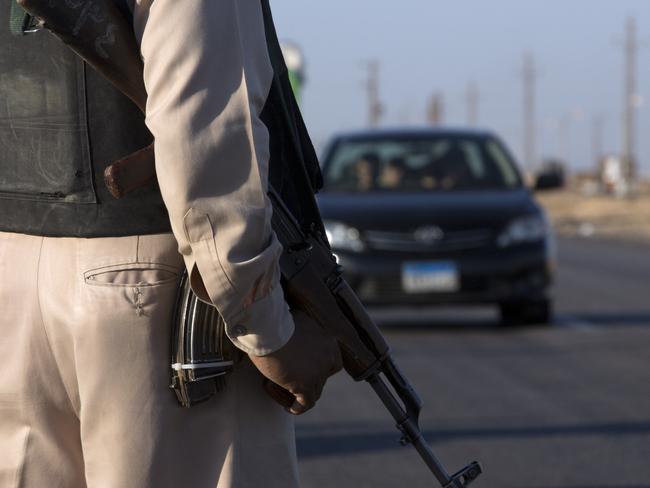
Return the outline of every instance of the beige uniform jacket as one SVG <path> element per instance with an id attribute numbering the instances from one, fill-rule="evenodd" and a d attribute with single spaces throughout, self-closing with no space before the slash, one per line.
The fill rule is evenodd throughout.
<path id="1" fill-rule="evenodd" d="M 273 73 L 267 50 L 260 0 L 129 0 L 134 16 L 134 26 L 144 62 L 144 78 L 148 96 L 145 121 L 156 139 L 156 167 L 162 195 L 169 212 L 173 232 L 192 278 L 192 286 L 200 297 L 213 303 L 225 319 L 228 337 L 241 349 L 255 355 L 265 355 L 282 347 L 293 334 L 294 325 L 279 283 L 279 256 L 282 248 L 271 228 L 271 207 L 267 196 L 269 148 L 268 131 L 259 118 L 271 85 Z"/>

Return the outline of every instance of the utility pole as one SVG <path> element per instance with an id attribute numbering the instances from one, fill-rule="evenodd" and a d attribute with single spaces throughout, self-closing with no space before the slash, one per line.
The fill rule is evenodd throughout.
<path id="1" fill-rule="evenodd" d="M 523 143 L 524 155 L 524 166 L 531 171 L 536 162 L 536 126 L 535 121 L 536 117 L 535 108 L 536 110 L 535 102 L 537 74 L 534 58 L 531 53 L 524 53 L 523 76 L 524 116 L 524 139 Z"/>
<path id="2" fill-rule="evenodd" d="M 604 119 L 603 115 L 594 115 L 592 122 L 592 159 L 595 166 L 593 166 L 598 168 L 604 155 L 603 153 L 604 149 L 603 139 L 604 135 Z"/>
<path id="3" fill-rule="evenodd" d="M 429 105 L 427 111 L 427 121 L 432 125 L 441 125 L 444 121 L 444 99 L 442 93 L 434 93 L 429 101 Z"/>
<path id="4" fill-rule="evenodd" d="M 566 113 L 559 119 L 559 153 L 567 166 L 572 165 L 572 146 L 571 142 L 572 122 L 572 118 L 570 114 Z"/>
<path id="5" fill-rule="evenodd" d="M 467 122 L 468 126 L 472 127 L 477 125 L 478 121 L 478 108 L 480 95 L 477 86 L 475 82 L 470 82 L 468 86 L 467 93 Z"/>
<path id="6" fill-rule="evenodd" d="M 638 47 L 636 23 L 634 17 L 628 17 L 626 24 L 626 39 L 624 44 L 625 56 L 625 75 L 623 133 L 623 160 L 627 177 L 631 184 L 636 177 L 636 133 L 637 129 L 636 125 L 637 87 L 637 63 Z"/>
<path id="7" fill-rule="evenodd" d="M 367 95 L 368 105 L 368 123 L 369 127 L 376 127 L 379 125 L 383 111 L 383 106 L 379 97 L 379 72 L 380 66 L 378 60 L 372 60 L 366 63 L 367 75 L 367 79 L 365 87 Z"/>

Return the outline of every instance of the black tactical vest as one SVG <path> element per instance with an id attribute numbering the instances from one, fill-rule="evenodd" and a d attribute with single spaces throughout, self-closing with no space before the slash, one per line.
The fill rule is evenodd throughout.
<path id="1" fill-rule="evenodd" d="M 11 34 L 9 12 L 16 0 L 0 0 L 0 231 L 49 236 L 95 237 L 161 233 L 170 231 L 168 216 L 157 186 L 149 185 L 117 201 L 110 195 L 103 182 L 103 171 L 108 164 L 150 143 L 152 138 L 137 107 L 47 31 L 23 35 Z M 293 94 L 271 16 L 268 0 L 262 0 L 269 53 L 274 70 L 273 83 L 261 117 L 270 132 L 270 182 L 304 227 L 321 224 L 313 193 L 322 186 L 318 161 Z M 127 12 L 122 0 L 115 0 Z"/>
<path id="2" fill-rule="evenodd" d="M 16 0 L 0 0 L 0 231 L 49 236 L 92 237 L 162 233 L 171 231 L 168 215 L 157 186 L 151 185 L 120 200 L 113 199 L 103 183 L 103 171 L 108 164 L 150 143 L 152 138 L 144 123 L 144 117 L 133 103 L 115 89 L 60 41 L 47 31 L 21 35 L 11 23 L 11 12 Z"/>

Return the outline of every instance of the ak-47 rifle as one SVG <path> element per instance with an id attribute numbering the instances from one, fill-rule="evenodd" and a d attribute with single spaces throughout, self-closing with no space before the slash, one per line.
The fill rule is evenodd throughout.
<path id="1" fill-rule="evenodd" d="M 341 267 L 337 264 L 326 239 L 318 229 L 303 230 L 277 193 L 271 188 L 269 195 L 273 208 L 272 226 L 284 248 L 280 263 L 286 300 L 291 306 L 305 311 L 339 342 L 345 370 L 357 381 L 367 381 L 393 417 L 402 435 L 401 444 L 412 444 L 443 488 L 465 488 L 482 473 L 480 465 L 475 461 L 453 475 L 449 475 L 423 438 L 418 422 L 422 404 L 418 395 L 399 369 L 391 355 L 389 346 L 380 331 L 343 277 Z M 18 0 L 21 5 L 108 79 L 143 110 L 146 103 L 146 92 L 142 81 L 143 69 L 136 42 L 129 24 L 111 0 L 91 0 L 84 2 L 37 0 Z M 154 152 L 152 145 L 137 152 L 108 167 L 105 174 L 108 187 L 117 198 L 155 178 Z"/>

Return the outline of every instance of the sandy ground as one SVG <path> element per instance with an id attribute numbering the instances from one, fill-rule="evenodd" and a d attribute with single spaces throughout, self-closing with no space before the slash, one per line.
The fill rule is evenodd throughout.
<path id="1" fill-rule="evenodd" d="M 541 192 L 536 195 L 539 202 L 545 207 L 552 222 L 558 234 L 566 236 L 601 237 L 612 239 L 630 240 L 650 242 L 650 192 L 638 196 L 632 199 L 619 199 L 609 196 L 585 196 L 577 192 L 569 190 L 562 191 Z"/>

